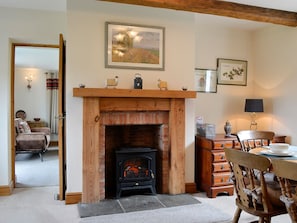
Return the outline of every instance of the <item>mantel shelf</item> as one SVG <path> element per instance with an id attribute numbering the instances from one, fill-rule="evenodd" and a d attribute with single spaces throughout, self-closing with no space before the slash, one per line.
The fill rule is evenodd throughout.
<path id="1" fill-rule="evenodd" d="M 112 97 L 133 98 L 196 98 L 196 92 L 194 91 L 162 90 L 154 90 L 132 89 L 117 89 L 97 88 L 73 88 L 73 96 L 76 97 Z"/>

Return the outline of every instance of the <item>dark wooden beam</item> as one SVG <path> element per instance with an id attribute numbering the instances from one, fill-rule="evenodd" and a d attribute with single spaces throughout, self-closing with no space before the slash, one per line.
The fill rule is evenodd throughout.
<path id="1" fill-rule="evenodd" d="M 222 1 L 216 0 L 100 0 L 102 1 L 120 3 L 153 7 L 170 9 L 186 11 L 207 14 L 230 17 L 235 18 L 276 24 L 295 27 L 297 26 L 297 12 L 292 12 L 286 11 L 253 6 L 241 4 Z"/>

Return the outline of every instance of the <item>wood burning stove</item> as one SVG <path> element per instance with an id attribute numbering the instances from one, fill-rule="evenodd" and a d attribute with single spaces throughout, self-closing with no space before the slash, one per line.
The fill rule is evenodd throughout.
<path id="1" fill-rule="evenodd" d="M 146 189 L 150 189 L 152 194 L 156 194 L 155 184 L 156 168 L 156 149 L 141 147 L 128 148 L 120 148 L 116 150 L 116 197 L 120 198 L 123 191 L 135 190 Z"/>

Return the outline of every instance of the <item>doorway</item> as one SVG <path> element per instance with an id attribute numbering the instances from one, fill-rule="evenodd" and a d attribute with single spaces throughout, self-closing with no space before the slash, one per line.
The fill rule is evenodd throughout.
<path id="1" fill-rule="evenodd" d="M 64 43 L 62 35 L 60 35 L 60 45 L 30 44 L 12 43 L 11 71 L 11 115 L 12 137 L 11 144 L 15 144 L 14 118 L 17 110 L 25 110 L 28 123 L 32 125 L 42 125 L 51 129 L 51 142 L 49 148 L 45 153 L 46 156 L 44 161 L 48 161 L 52 163 L 52 170 L 56 171 L 55 176 L 56 185 L 59 186 L 58 198 L 63 201 L 65 191 L 64 178 L 65 174 L 63 170 L 65 153 L 63 144 L 64 129 L 60 127 L 60 100 L 63 96 L 63 78 L 59 78 L 62 72 L 64 77 Z M 18 159 L 32 159 L 36 161 L 36 157 L 32 154 L 24 154 L 23 157 L 17 157 L 14 146 L 12 146 L 12 175 L 11 177 L 14 183 L 14 187 L 23 186 L 18 184 L 18 180 L 16 164 Z M 54 98 L 48 87 L 49 85 L 48 81 L 50 78 L 58 80 L 56 91 Z M 45 181 L 43 186 L 53 186 L 51 181 L 51 183 Z M 44 163 L 39 159 L 37 164 Z M 43 175 L 48 175 L 44 171 Z M 37 182 L 36 186 L 40 186 Z M 57 160 L 52 160 L 57 158 Z"/>
<path id="2" fill-rule="evenodd" d="M 58 80 L 59 58 L 59 49 L 52 47 L 24 46 L 15 46 L 15 59 L 14 86 L 15 91 L 14 100 L 15 114 L 22 114 L 23 120 L 27 122 L 32 131 L 46 130 L 50 133 L 48 137 L 49 139 L 49 144 L 46 152 L 42 153 L 42 163 L 39 157 L 40 153 L 30 153 L 16 150 L 15 165 L 15 172 L 16 180 L 15 187 L 29 187 L 52 186 L 58 186 L 58 164 L 58 148 L 57 144 L 58 134 L 58 121 L 55 117 L 59 116 L 57 108 L 58 102 L 58 84 L 51 84 L 52 80 Z"/>

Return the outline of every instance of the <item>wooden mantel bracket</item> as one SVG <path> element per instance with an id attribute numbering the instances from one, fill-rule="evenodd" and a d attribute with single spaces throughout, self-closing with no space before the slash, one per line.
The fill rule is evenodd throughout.
<path id="1" fill-rule="evenodd" d="M 97 0 L 100 1 L 111 2 L 128 4 L 145 6 L 170 9 L 193 12 L 207 14 L 230 17 L 239 19 L 250 20 L 259 22 L 263 22 L 294 27 L 297 27 L 297 13 L 293 12 L 267 8 L 259 7 L 248 5 L 241 4 L 218 0 L 189 0 L 185 1 L 177 0 L 118 0 Z"/>

